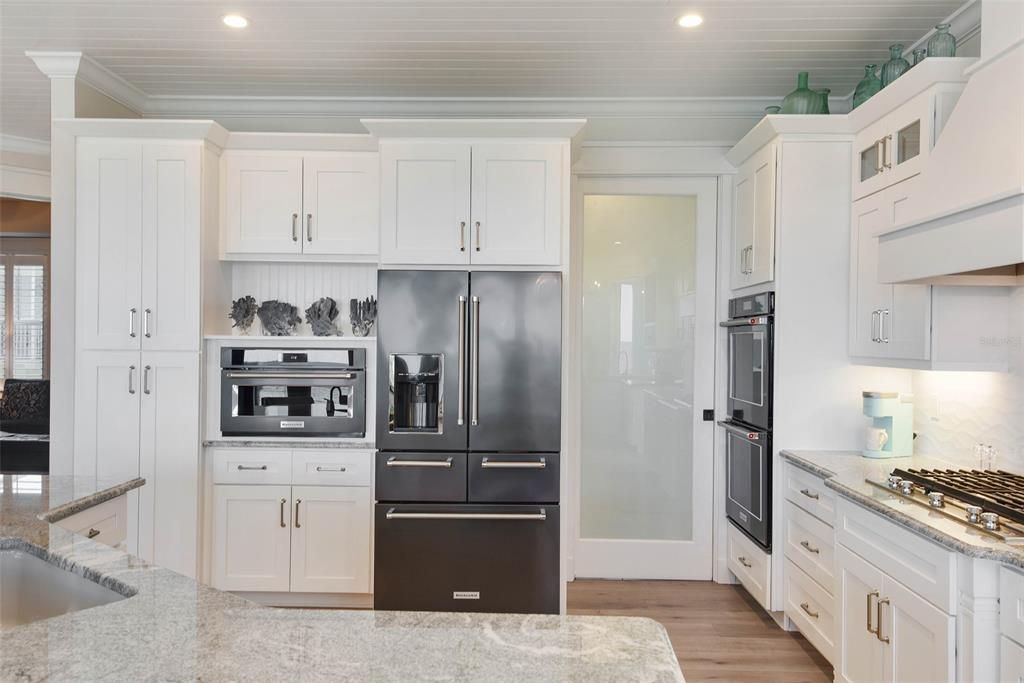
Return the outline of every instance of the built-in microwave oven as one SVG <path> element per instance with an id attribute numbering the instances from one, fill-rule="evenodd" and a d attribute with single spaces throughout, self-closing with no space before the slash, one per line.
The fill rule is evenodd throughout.
<path id="1" fill-rule="evenodd" d="M 730 420 L 765 430 L 772 430 L 773 365 L 774 339 L 774 292 L 764 292 L 754 295 L 734 299 L 729 302 L 730 319 L 720 324 L 727 329 L 727 411 Z"/>
<path id="2" fill-rule="evenodd" d="M 318 349 L 301 349 L 229 347 L 221 349 L 221 433 L 226 436 L 364 437 L 365 433 L 366 370 L 365 349 L 326 348 Z"/>

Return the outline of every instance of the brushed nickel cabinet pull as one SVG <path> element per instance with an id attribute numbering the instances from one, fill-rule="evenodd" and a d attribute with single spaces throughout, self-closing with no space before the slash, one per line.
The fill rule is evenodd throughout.
<path id="1" fill-rule="evenodd" d="M 293 213 L 291 225 L 292 237 L 293 242 L 298 242 L 297 223 L 298 217 L 298 213 Z"/>
<path id="2" fill-rule="evenodd" d="M 892 135 L 890 134 L 883 138 L 883 167 L 886 169 L 892 169 L 892 163 L 889 158 L 892 152 L 890 146 L 890 142 L 892 139 Z"/>
<path id="3" fill-rule="evenodd" d="M 809 603 L 803 602 L 805 603 L 800 603 L 800 607 L 806 614 L 812 618 L 817 619 L 819 618 L 819 612 L 815 612 L 810 609 Z"/>
<path id="4" fill-rule="evenodd" d="M 91 539 L 96 537 L 100 535 L 101 531 L 94 528 L 90 528 L 87 533 L 87 538 Z"/>
<path id="5" fill-rule="evenodd" d="M 135 365 L 129 366 L 128 381 L 128 394 L 135 394 L 136 392 L 134 385 L 134 374 L 136 369 Z"/>
<path id="6" fill-rule="evenodd" d="M 809 489 L 805 488 L 800 490 L 800 493 L 809 498 L 814 500 L 818 500 L 821 496 L 817 493 L 812 493 Z"/>
<path id="7" fill-rule="evenodd" d="M 288 501 L 284 498 L 280 498 L 280 528 L 286 528 L 286 524 L 284 516 L 285 514 L 285 506 Z"/>
<path id="8" fill-rule="evenodd" d="M 459 225 L 459 244 L 460 252 L 465 252 L 465 232 L 466 222 L 462 220 Z"/>
<path id="9" fill-rule="evenodd" d="M 343 473 L 347 471 L 347 467 L 340 466 L 336 468 L 331 468 L 327 467 L 317 466 L 315 469 L 316 472 L 334 472 Z"/>
<path id="10" fill-rule="evenodd" d="M 143 393 L 147 395 L 151 394 L 149 383 L 150 370 L 152 370 L 151 366 L 147 365 L 143 367 Z"/>
<path id="11" fill-rule="evenodd" d="M 888 320 L 890 315 L 889 309 L 881 309 L 880 328 L 880 342 L 888 344 L 890 340 L 887 332 L 886 331 L 886 320 Z M 891 322 L 889 326 L 891 330 Z"/>
<path id="12" fill-rule="evenodd" d="M 879 629 L 872 629 L 871 624 L 872 597 L 876 598 L 880 595 L 878 591 L 869 591 L 866 596 L 866 630 L 870 633 L 875 634 L 877 638 Z"/>
<path id="13" fill-rule="evenodd" d="M 814 554 L 820 554 L 820 549 L 811 546 L 809 542 L 804 540 L 799 543 L 806 550 Z"/>
<path id="14" fill-rule="evenodd" d="M 875 331 L 879 328 L 880 314 L 880 310 L 872 310 L 871 329 L 871 341 L 876 343 L 880 342 L 880 334 Z"/>
<path id="15" fill-rule="evenodd" d="M 875 633 L 878 640 L 886 644 L 890 643 L 890 637 L 881 635 L 882 615 L 882 604 L 889 605 L 891 601 L 887 598 L 877 600 L 876 609 L 876 628 Z"/>
<path id="16" fill-rule="evenodd" d="M 129 335 L 132 339 L 136 337 L 135 322 L 137 311 L 135 307 L 129 308 Z"/>
<path id="17" fill-rule="evenodd" d="M 151 321 L 152 311 L 149 307 L 144 310 L 144 317 L 143 324 L 144 336 L 147 338 L 151 338 Z"/>
<path id="18" fill-rule="evenodd" d="M 237 470 L 242 471 L 265 471 L 269 468 L 266 464 L 258 466 L 237 465 Z"/>
<path id="19" fill-rule="evenodd" d="M 481 248 L 481 222 L 476 220 L 475 224 L 476 234 L 475 247 L 475 251 L 480 252 Z"/>
<path id="20" fill-rule="evenodd" d="M 311 213 L 306 213 L 306 237 L 308 243 L 313 241 L 311 227 L 313 217 Z"/>
<path id="21" fill-rule="evenodd" d="M 745 556 L 739 556 L 737 559 L 741 565 L 747 568 L 752 568 L 753 565 L 749 562 Z"/>
<path id="22" fill-rule="evenodd" d="M 301 499 L 296 499 L 295 506 L 295 528 L 302 528 L 299 520 L 299 513 L 300 505 L 302 501 Z"/>

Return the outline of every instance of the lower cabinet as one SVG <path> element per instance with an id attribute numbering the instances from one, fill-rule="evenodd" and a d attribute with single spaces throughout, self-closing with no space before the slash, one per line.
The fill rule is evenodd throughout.
<path id="1" fill-rule="evenodd" d="M 252 486 L 219 485 L 214 487 L 213 502 L 213 532 L 212 585 L 220 590 L 286 592 L 290 589 L 291 486 Z"/>
<path id="2" fill-rule="evenodd" d="M 837 548 L 838 588 L 837 604 L 841 611 L 838 639 L 839 658 L 835 679 L 852 683 L 882 681 L 924 681 L 936 683 L 955 680 L 955 619 L 844 546 Z"/>
<path id="3" fill-rule="evenodd" d="M 124 494 L 57 521 L 56 525 L 98 542 L 115 547 L 122 547 L 126 539 L 128 510 L 127 505 L 127 495 Z"/>

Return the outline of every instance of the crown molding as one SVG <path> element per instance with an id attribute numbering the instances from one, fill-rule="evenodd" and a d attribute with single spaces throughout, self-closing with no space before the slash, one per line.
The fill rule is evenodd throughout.
<path id="1" fill-rule="evenodd" d="M 81 51 L 26 51 L 25 55 L 33 60 L 38 69 L 49 78 L 75 78 L 78 74 L 83 55 Z"/>
<path id="2" fill-rule="evenodd" d="M 0 134 L 0 153 L 7 152 L 36 155 L 50 157 L 50 145 L 48 141 L 12 135 Z"/>
<path id="3" fill-rule="evenodd" d="M 144 113 L 150 99 L 148 95 L 143 91 L 99 64 L 87 56 L 82 56 L 77 76 L 81 81 L 124 106 L 139 114 Z"/>

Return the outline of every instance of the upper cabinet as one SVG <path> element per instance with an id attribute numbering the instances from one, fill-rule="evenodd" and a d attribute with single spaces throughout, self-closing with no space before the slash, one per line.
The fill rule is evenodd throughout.
<path id="1" fill-rule="evenodd" d="M 907 179 L 919 173 L 927 160 L 933 141 L 933 126 L 937 112 L 938 98 L 930 93 L 924 93 L 858 133 L 854 141 L 855 148 L 853 176 L 853 198 L 858 199 Z"/>
<path id="2" fill-rule="evenodd" d="M 77 230 L 76 292 L 77 348 L 93 350 L 198 350 L 200 335 L 200 236 L 202 144 L 196 143 L 161 143 L 111 139 L 79 139 L 77 146 L 76 224 Z"/>
<path id="3" fill-rule="evenodd" d="M 310 153 L 229 151 L 224 154 L 222 163 L 224 186 L 222 251 L 227 258 L 234 257 L 307 254 L 322 257 L 354 257 L 361 261 L 377 253 L 379 192 L 377 154 L 369 152 L 334 153 Z"/>
<path id="4" fill-rule="evenodd" d="M 382 191 L 381 262 L 391 264 L 484 265 L 559 265 L 568 186 L 567 177 L 568 143 L 560 142 L 491 141 L 478 143 L 443 141 L 395 141 L 381 142 Z"/>
<path id="5" fill-rule="evenodd" d="M 775 210 L 778 144 L 767 144 L 740 166 L 735 181 L 735 218 L 734 222 L 731 277 L 731 288 L 738 289 L 772 281 L 774 277 Z"/>

